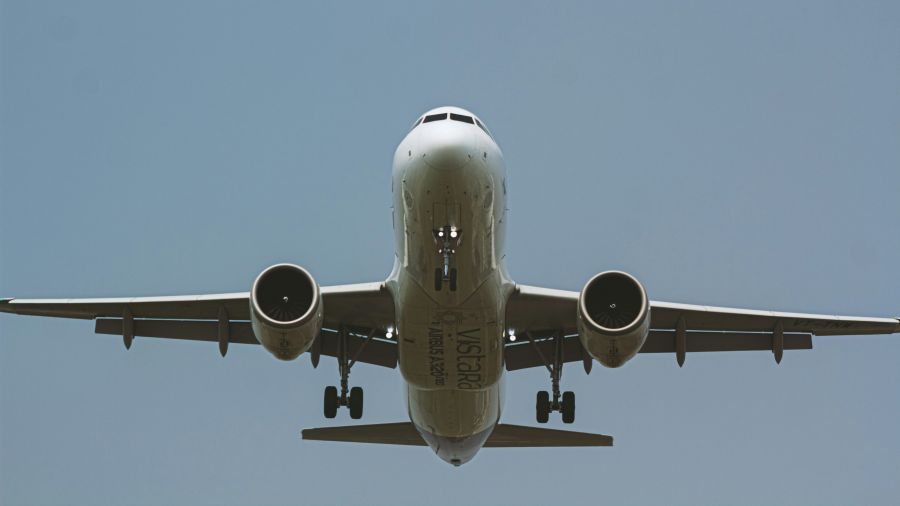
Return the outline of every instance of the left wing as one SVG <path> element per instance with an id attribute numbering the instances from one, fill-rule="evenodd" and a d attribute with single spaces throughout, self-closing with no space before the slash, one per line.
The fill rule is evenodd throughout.
<path id="1" fill-rule="evenodd" d="M 777 330 L 784 335 L 783 349 L 812 349 L 811 336 L 878 334 L 900 333 L 900 319 L 809 314 L 753 310 L 650 301 L 650 333 L 640 353 L 676 352 L 676 328 L 681 319 L 686 331 L 686 352 L 721 351 L 773 350 L 773 338 Z M 537 336 L 531 344 L 527 340 L 506 345 L 507 368 L 511 370 L 545 365 L 540 355 L 549 356 L 553 354 L 553 343 L 545 337 L 561 331 L 565 337 L 563 347 L 564 361 L 588 360 L 577 338 L 577 304 L 579 292 L 549 289 L 518 284 L 507 305 L 507 323 L 520 335 L 527 334 Z"/>
<path id="2" fill-rule="evenodd" d="M 28 315 L 96 320 L 95 333 L 123 335 L 126 320 L 130 320 L 134 336 L 152 337 L 221 342 L 224 334 L 227 343 L 258 344 L 250 325 L 249 292 L 190 296 L 69 299 L 0 299 L 0 312 Z M 396 342 L 384 338 L 384 330 L 392 325 L 394 320 L 394 300 L 381 282 L 321 287 L 323 302 L 325 327 L 320 335 L 321 355 L 337 356 L 336 329 L 343 326 L 350 330 L 350 353 L 355 354 L 359 350 L 357 361 L 394 368 L 397 362 Z"/>

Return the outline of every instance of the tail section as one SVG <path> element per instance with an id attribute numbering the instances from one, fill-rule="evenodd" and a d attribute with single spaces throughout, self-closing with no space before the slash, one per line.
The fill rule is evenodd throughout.
<path id="1" fill-rule="evenodd" d="M 485 443 L 484 447 L 506 448 L 517 447 L 596 447 L 613 445 L 613 437 L 606 435 L 524 426 L 505 424 L 498 424 Z M 301 436 L 305 440 L 424 446 L 427 445 L 411 422 L 303 429 Z"/>

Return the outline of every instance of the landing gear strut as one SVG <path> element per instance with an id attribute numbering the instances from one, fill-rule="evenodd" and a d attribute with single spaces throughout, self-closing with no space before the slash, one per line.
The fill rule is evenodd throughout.
<path id="1" fill-rule="evenodd" d="M 560 380 L 564 362 L 563 351 L 563 332 L 558 332 L 553 336 L 554 352 L 553 361 L 549 361 L 534 341 L 530 333 L 525 333 L 528 339 L 544 363 L 550 374 L 552 391 L 552 400 L 550 392 L 544 391 L 538 391 L 536 398 L 536 422 L 541 423 L 548 423 L 550 412 L 555 411 L 560 412 L 564 423 L 573 423 L 575 418 L 575 395 L 573 391 L 560 392 Z"/>
<path id="2" fill-rule="evenodd" d="M 451 291 L 456 291 L 457 287 L 457 269 L 450 266 L 452 256 L 461 242 L 462 232 L 455 227 L 450 225 L 446 225 L 438 229 L 434 230 L 434 239 L 439 248 L 437 253 L 442 256 L 443 262 L 442 267 L 437 267 L 435 271 L 434 286 L 436 291 L 441 291 L 444 281 L 449 282 L 449 287 Z"/>
<path id="3" fill-rule="evenodd" d="M 326 418 L 335 418 L 339 406 L 344 406 L 348 407 L 352 419 L 361 419 L 363 412 L 363 402 L 364 396 L 362 387 L 349 388 L 349 374 L 352 367 L 356 362 L 356 358 L 362 350 L 371 340 L 374 333 L 374 328 L 369 334 L 364 343 L 360 345 L 352 359 L 349 356 L 348 342 L 349 336 L 347 329 L 342 327 L 339 331 L 337 356 L 340 375 L 340 394 L 337 387 L 333 386 L 326 387 L 324 393 L 324 407 L 323 411 Z"/>

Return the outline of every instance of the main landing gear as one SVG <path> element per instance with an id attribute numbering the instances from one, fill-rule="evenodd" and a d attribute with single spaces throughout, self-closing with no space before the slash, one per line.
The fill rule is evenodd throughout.
<path id="1" fill-rule="evenodd" d="M 362 387 L 348 388 L 349 373 L 357 358 L 350 359 L 348 345 L 348 331 L 344 328 L 339 329 L 337 356 L 340 374 L 340 393 L 337 387 L 333 386 L 326 387 L 324 393 L 324 417 L 329 418 L 335 418 L 339 406 L 348 406 L 351 419 L 361 419 L 363 412 L 363 404 L 364 396 Z M 362 349 L 371 339 L 374 332 L 373 330 L 356 352 L 357 356 Z"/>
<path id="2" fill-rule="evenodd" d="M 450 267 L 451 258 L 461 242 L 462 232 L 452 225 L 447 225 L 438 229 L 434 230 L 434 238 L 436 243 L 439 247 L 438 254 L 442 256 L 444 266 L 435 268 L 434 277 L 434 285 L 435 291 L 441 291 L 443 287 L 443 282 L 448 282 L 450 291 L 456 291 L 457 287 L 457 269 Z"/>
<path id="3" fill-rule="evenodd" d="M 560 392 L 560 380 L 564 362 L 563 357 L 563 332 L 558 332 L 553 336 L 554 354 L 552 362 L 547 358 L 532 338 L 531 333 L 525 333 L 528 339 L 544 363 L 550 374 L 551 379 L 552 393 L 545 391 L 538 391 L 536 398 L 536 421 L 543 424 L 548 422 L 550 412 L 555 411 L 560 412 L 564 423 L 573 423 L 575 418 L 575 395 L 573 391 Z"/>
<path id="4" fill-rule="evenodd" d="M 537 393 L 536 408 L 536 419 L 538 423 L 547 423 L 549 420 L 549 415 L 551 411 L 556 411 L 561 412 L 563 423 L 573 423 L 575 416 L 575 397 L 574 392 L 570 391 L 563 392 L 560 400 L 558 388 L 554 388 L 554 397 L 551 402 L 549 391 L 540 391 Z"/>
<path id="5" fill-rule="evenodd" d="M 324 416 L 327 418 L 335 418 L 339 406 L 348 406 L 351 418 L 358 419 L 362 418 L 363 406 L 363 391 L 361 387 L 355 387 L 351 388 L 348 395 L 346 388 L 346 384 L 343 380 L 340 395 L 336 386 L 329 386 L 325 388 L 324 397 Z"/>

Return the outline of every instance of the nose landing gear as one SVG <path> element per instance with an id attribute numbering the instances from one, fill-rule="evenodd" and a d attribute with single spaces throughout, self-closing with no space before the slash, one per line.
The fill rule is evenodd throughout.
<path id="1" fill-rule="evenodd" d="M 443 286 L 444 281 L 448 281 L 450 291 L 456 291 L 457 287 L 457 268 L 449 268 L 449 271 L 445 266 L 445 269 L 437 268 L 435 270 L 435 274 L 434 281 L 435 291 L 441 291 Z"/>
<path id="2" fill-rule="evenodd" d="M 461 242 L 462 232 L 454 226 L 446 225 L 438 229 L 434 230 L 434 240 L 439 247 L 438 254 L 442 256 L 443 262 L 443 266 L 435 269 L 434 283 L 435 291 L 441 291 L 443 287 L 443 282 L 448 282 L 450 291 L 456 291 L 457 287 L 457 269 L 450 266 L 452 255 L 456 253 L 456 250 Z"/>

